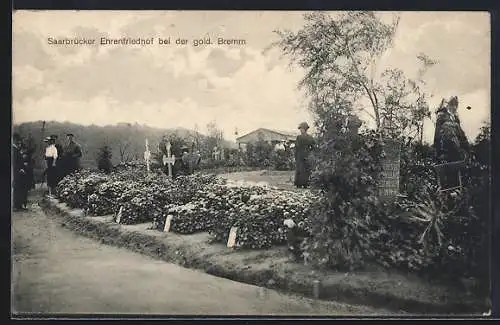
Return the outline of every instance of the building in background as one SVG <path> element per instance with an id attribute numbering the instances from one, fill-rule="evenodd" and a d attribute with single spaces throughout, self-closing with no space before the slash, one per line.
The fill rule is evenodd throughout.
<path id="1" fill-rule="evenodd" d="M 294 143 L 297 136 L 297 132 L 283 131 L 272 130 L 264 128 L 260 128 L 249 133 L 237 138 L 236 140 L 238 147 L 244 150 L 247 144 L 254 144 L 260 141 L 264 141 L 269 143 L 275 146 L 280 143 Z"/>

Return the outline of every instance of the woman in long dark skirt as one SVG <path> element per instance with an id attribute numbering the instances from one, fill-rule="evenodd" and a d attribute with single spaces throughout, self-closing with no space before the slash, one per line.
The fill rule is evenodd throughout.
<path id="1" fill-rule="evenodd" d="M 297 136 L 295 144 L 295 160 L 296 164 L 295 183 L 296 188 L 307 188 L 309 185 L 310 178 L 312 170 L 311 161 L 311 153 L 315 145 L 314 139 L 307 132 L 309 128 L 308 124 L 305 121 L 299 124 L 298 130 L 300 130 L 301 134 Z"/>
<path id="2" fill-rule="evenodd" d="M 47 183 L 49 191 L 49 196 L 51 196 L 54 190 L 58 183 L 59 175 L 56 163 L 58 159 L 58 153 L 57 149 L 55 145 L 55 139 L 49 137 L 48 144 L 45 154 L 45 158 L 47 166 L 46 172 L 47 178 Z"/>

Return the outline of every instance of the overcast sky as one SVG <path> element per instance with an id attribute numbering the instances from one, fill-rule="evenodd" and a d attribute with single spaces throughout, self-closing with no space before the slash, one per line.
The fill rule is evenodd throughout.
<path id="1" fill-rule="evenodd" d="M 277 50 L 262 54 L 263 49 L 276 39 L 273 30 L 280 28 L 296 30 L 303 25 L 302 12 L 194 12 L 16 11 L 13 17 L 13 123 L 40 120 L 70 121 L 74 123 L 103 125 L 121 122 L 136 122 L 156 127 L 177 127 L 194 128 L 196 123 L 202 133 L 207 123 L 214 120 L 224 131 L 225 138 L 234 139 L 234 130 L 238 129 L 240 135 L 261 127 L 295 132 L 299 121 L 313 121 L 307 110 L 307 101 L 297 87 L 297 82 L 304 75 L 302 70 L 290 67 L 286 58 L 281 58 Z M 415 75 L 417 67 L 416 54 L 423 52 L 440 62 L 427 73 L 428 90 L 434 94 L 431 104 L 435 108 L 443 97 L 458 96 L 460 101 L 459 109 L 464 129 L 469 137 L 474 138 L 483 121 L 490 119 L 490 22 L 488 13 L 430 12 L 400 12 L 401 19 L 394 48 L 383 57 L 380 68 L 397 67 L 402 69 L 411 77 Z M 190 40 L 186 46 L 167 45 L 138 46 L 102 45 L 56 46 L 48 44 L 47 38 L 75 37 L 95 38 L 99 42 L 99 37 L 171 37 L 172 42 L 179 37 Z M 190 39 L 208 37 L 246 40 L 246 45 L 193 47 Z M 431 139 L 434 127 L 431 123 L 425 128 L 426 139 Z M 383 19 L 388 19 L 391 13 L 383 13 Z M 470 105 L 473 110 L 464 109 Z"/>

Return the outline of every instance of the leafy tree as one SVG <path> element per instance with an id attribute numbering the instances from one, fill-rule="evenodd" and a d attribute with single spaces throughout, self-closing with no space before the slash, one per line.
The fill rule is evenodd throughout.
<path id="1" fill-rule="evenodd" d="M 110 173 L 113 167 L 111 160 L 112 156 L 112 154 L 111 150 L 109 146 L 105 145 L 105 146 L 101 147 L 98 153 L 97 158 L 97 165 L 99 170 L 104 172 L 106 173 Z"/>
<path id="2" fill-rule="evenodd" d="M 373 11 L 364 11 L 360 12 L 346 12 L 333 17 L 328 13 L 318 12 L 304 14 L 305 26 L 297 32 L 282 30 L 275 31 L 281 39 L 272 45 L 278 47 L 296 63 L 306 70 L 306 74 L 299 84 L 313 100 L 313 110 L 318 117 L 319 127 L 323 127 L 321 122 L 328 119 L 332 109 L 338 110 L 344 117 L 352 113 L 353 108 L 364 111 L 375 121 L 376 131 L 384 131 L 388 136 L 397 137 L 402 129 L 408 132 L 410 127 L 417 128 L 420 133 L 424 118 L 429 115 L 425 102 L 426 94 L 422 90 L 423 83 L 422 78 L 429 67 L 436 63 L 422 53 L 417 57 L 423 65 L 419 71 L 417 80 L 407 79 L 401 70 L 388 69 L 377 75 L 377 67 L 382 56 L 392 45 L 399 21 L 399 17 L 395 15 L 392 23 L 388 24 L 381 21 Z M 363 100 L 369 100 L 370 108 L 363 106 Z M 343 112 L 339 111 L 348 108 Z"/>
<path id="3" fill-rule="evenodd" d="M 223 132 L 218 126 L 215 120 L 211 122 L 206 125 L 207 131 L 207 136 L 204 142 L 203 149 L 205 155 L 211 157 L 212 151 L 214 147 L 218 147 L 220 150 L 223 145 L 224 138 L 223 133 Z"/>
<path id="4" fill-rule="evenodd" d="M 305 14 L 305 26 L 297 32 L 277 31 L 281 40 L 274 44 L 295 63 L 305 69 L 306 74 L 299 84 L 310 98 L 310 108 L 314 115 L 318 133 L 318 147 L 315 154 L 316 168 L 313 174 L 313 184 L 325 194 L 324 199 L 319 201 L 310 214 L 313 238 L 306 240 L 304 248 L 306 257 L 313 263 L 319 266 L 356 268 L 361 267 L 370 259 L 376 259 L 377 254 L 371 242 L 371 220 L 381 204 L 378 199 L 376 186 L 381 170 L 380 162 L 383 155 L 381 139 L 383 134 L 393 137 L 399 136 L 387 131 L 396 130 L 395 126 L 408 119 L 407 108 L 402 108 L 408 95 L 408 81 L 400 70 L 386 70 L 380 77 L 376 76 L 377 64 L 382 55 L 391 47 L 399 20 L 396 16 L 392 24 L 385 24 L 372 12 L 346 12 L 333 17 L 327 13 L 316 13 Z M 355 115 L 366 98 L 372 105 L 368 112 L 375 120 L 376 130 L 359 134 L 360 120 Z"/>

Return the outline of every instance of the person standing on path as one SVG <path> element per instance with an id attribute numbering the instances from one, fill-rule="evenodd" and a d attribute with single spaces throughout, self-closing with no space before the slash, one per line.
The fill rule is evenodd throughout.
<path id="1" fill-rule="evenodd" d="M 49 196 L 51 196 L 59 180 L 59 172 L 57 167 L 57 163 L 59 155 L 58 151 L 55 144 L 55 139 L 51 136 L 48 140 L 48 145 L 45 152 L 45 159 L 47 166 L 46 172 L 47 176 L 47 183 L 49 191 Z"/>
<path id="2" fill-rule="evenodd" d="M 82 151 L 80 145 L 74 141 L 74 136 L 71 132 L 67 134 L 68 143 L 64 151 L 64 164 L 65 169 L 63 177 L 72 173 L 80 169 L 80 159 L 82 156 Z"/>
<path id="3" fill-rule="evenodd" d="M 65 166 L 63 156 L 64 158 L 64 151 L 63 146 L 59 143 L 58 138 L 58 136 L 53 134 L 53 135 L 49 136 L 54 140 L 54 145 L 57 150 L 58 158 L 59 159 L 56 170 L 57 172 L 57 178 L 56 176 L 57 184 L 65 175 L 65 171 L 66 167 Z"/>
<path id="4" fill-rule="evenodd" d="M 296 164 L 295 183 L 296 188 L 308 188 L 312 169 L 311 162 L 311 153 L 315 145 L 314 140 L 311 135 L 307 134 L 309 127 L 306 121 L 299 124 L 298 129 L 300 130 L 301 134 L 297 136 L 295 146 L 295 160 Z"/>
<path id="5" fill-rule="evenodd" d="M 13 205 L 14 211 L 18 211 L 26 208 L 22 206 L 26 203 L 28 189 L 27 178 L 27 172 L 25 162 L 23 159 L 22 140 L 19 134 L 15 133 L 13 135 L 12 153 L 13 161 L 12 160 L 13 168 Z"/>

